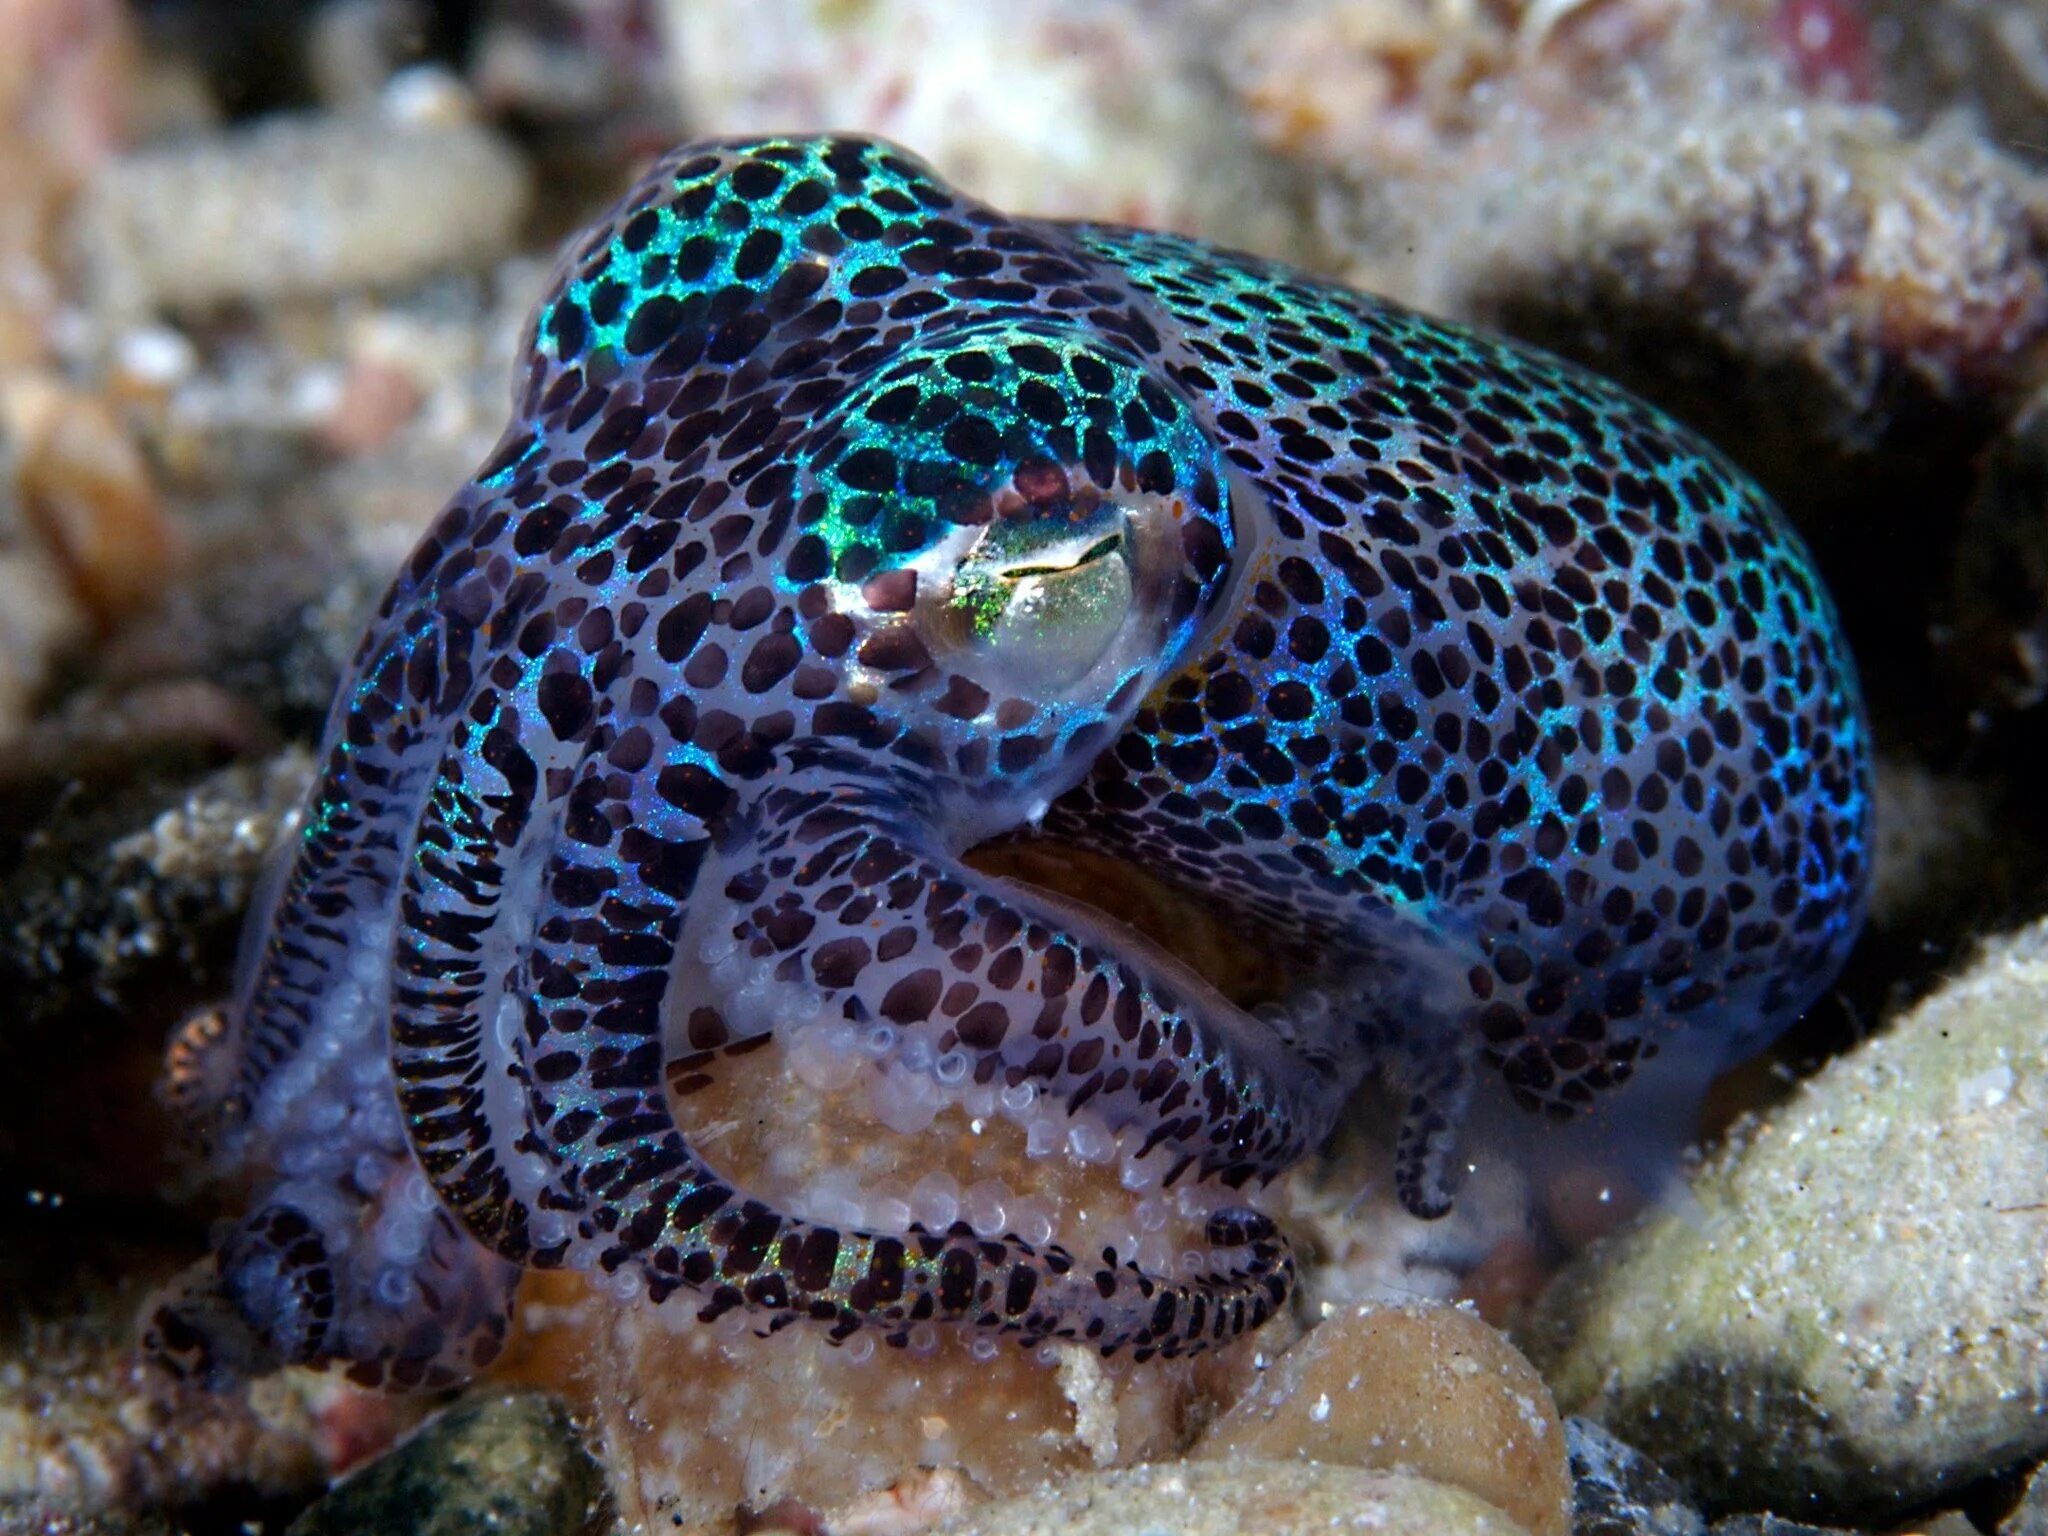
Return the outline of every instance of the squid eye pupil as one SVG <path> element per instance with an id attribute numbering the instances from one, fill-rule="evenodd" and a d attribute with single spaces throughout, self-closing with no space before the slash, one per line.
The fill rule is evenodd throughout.
<path id="1" fill-rule="evenodd" d="M 1069 565 L 1026 565 L 1010 567 L 998 573 L 1004 579 L 1013 581 L 1027 577 L 1063 574 L 1119 552 L 1122 544 L 1121 535 L 1111 535 L 1094 544 Z"/>
<path id="2" fill-rule="evenodd" d="M 1080 679 L 1101 659 L 1123 627 L 1135 594 L 1129 544 L 1122 525 L 1101 533 L 1099 522 L 1092 538 L 1089 530 L 1036 531 L 1007 541 L 1009 548 L 982 549 L 964 559 L 953 576 L 950 603 L 966 639 L 1022 688 L 1056 687 Z"/>

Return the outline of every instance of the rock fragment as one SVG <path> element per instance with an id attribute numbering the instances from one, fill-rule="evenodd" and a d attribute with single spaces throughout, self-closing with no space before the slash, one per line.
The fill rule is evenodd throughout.
<path id="1" fill-rule="evenodd" d="M 1381 1536 L 1516 1536 L 1525 1529 L 1469 1492 L 1405 1474 L 1301 1462 L 1228 1460 L 1143 1466 L 1080 1476 L 1013 1499 L 984 1507 L 935 1528 L 930 1536 L 1241 1536 L 1324 1536 L 1331 1531 L 1366 1530 Z"/>
<path id="2" fill-rule="evenodd" d="M 64 582 L 62 573 L 42 550 L 0 547 L 0 752 L 13 747 L 27 730 L 39 699 L 62 655 L 85 639 L 90 631 L 90 618 Z"/>
<path id="3" fill-rule="evenodd" d="M 402 121 L 365 115 L 270 118 L 232 132 L 132 152 L 104 163 L 82 196 L 72 236 L 99 305 L 122 313 L 153 308 L 184 311 L 303 298 L 404 284 L 443 269 L 484 267 L 509 251 L 530 195 L 527 173 L 514 151 L 488 130 L 458 121 Z"/>
<path id="4" fill-rule="evenodd" d="M 1711 1506 L 1881 1520 L 2048 1448 L 2048 1209 L 2048 923 L 1992 944 L 1966 972 L 1804 1085 L 1789 1102 L 1738 1131 L 1701 1169 L 1685 1209 L 1660 1212 L 1625 1236 L 1595 1247 L 1547 1291 L 1528 1341 L 1563 1406 L 1592 1415 L 1668 1467 Z"/>
<path id="5" fill-rule="evenodd" d="M 996 11 L 933 0 L 888 0 L 855 6 L 820 6 L 808 0 L 666 0 L 666 33 L 685 116 L 697 134 L 792 132 L 829 127 L 876 133 L 906 144 L 972 193 L 1011 211 L 1161 226 L 1280 257 L 1310 255 L 1305 180 L 1283 159 L 1261 152 L 1217 78 L 1202 20 L 1141 5 L 1099 5 L 1090 0 L 1032 0 Z"/>
<path id="6" fill-rule="evenodd" d="M 559 1402 L 535 1393 L 498 1394 L 468 1398 L 434 1418 L 397 1448 L 345 1478 L 289 1526 L 288 1536 L 345 1536 L 369 1530 L 388 1536 L 453 1536 L 487 1529 L 503 1536 L 581 1536 L 608 1524 L 601 1472 L 583 1446 L 574 1422 Z"/>
<path id="7" fill-rule="evenodd" d="M 182 1527 L 163 1517 L 102 1514 L 48 1514 L 26 1509 L 12 1510 L 0 1506 L 0 1536 L 189 1536 Z"/>
<path id="8" fill-rule="evenodd" d="M 1882 66 L 1882 96 L 1915 123 L 1964 112 L 1993 139 L 2038 153 L 2048 131 L 2048 15 L 2029 0 L 1861 0 Z"/>
<path id="9" fill-rule="evenodd" d="M 1909 403 L 1963 412 L 2022 383 L 2048 335 L 2048 209 L 2041 186 L 2025 169 L 1967 134 L 1940 128 L 1914 138 L 1877 110 L 1788 99 L 1691 104 L 1682 134 L 1640 119 L 1544 162 L 1514 167 L 1528 190 L 1513 196 L 1498 171 L 1468 189 L 1484 225 L 1439 274 L 1450 306 L 1586 352 L 1590 337 L 1606 338 L 1599 361 L 1609 370 L 1659 381 L 1660 393 L 1727 442 L 1789 452 L 1792 439 L 1864 450 L 1888 432 L 1910 431 Z M 1750 381 L 1739 397 L 1713 399 L 1733 373 Z"/>
<path id="10" fill-rule="evenodd" d="M 1707 1536 L 1706 1521 L 1690 1504 L 1685 1490 L 1655 1463 L 1589 1419 L 1573 1417 L 1565 1426 L 1573 1488 L 1573 1536 Z"/>

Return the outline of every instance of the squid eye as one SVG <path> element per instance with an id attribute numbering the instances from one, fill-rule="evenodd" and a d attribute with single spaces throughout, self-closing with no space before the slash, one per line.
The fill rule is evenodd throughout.
<path id="1" fill-rule="evenodd" d="M 953 577 L 943 626 L 958 642 L 982 651 L 1023 684 L 1042 688 L 1069 684 L 1086 674 L 1110 648 L 1131 610 L 1134 588 L 1129 542 L 1120 515 L 1089 519 L 1086 526 L 1052 530 L 993 527 L 962 560 Z"/>

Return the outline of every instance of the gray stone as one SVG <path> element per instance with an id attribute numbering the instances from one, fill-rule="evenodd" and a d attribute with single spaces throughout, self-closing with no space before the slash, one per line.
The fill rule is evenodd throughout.
<path id="1" fill-rule="evenodd" d="M 1699 1172 L 1686 1206 L 1658 1211 L 1628 1234 L 1595 1248 L 1551 1285 L 1527 1341 L 1566 1410 L 1590 1414 L 1667 1467 L 1713 1509 L 1771 1509 L 1818 1518 L 1883 1519 L 2048 1448 L 2048 1213 L 2038 1204 L 2048 1185 L 2048 923 L 1992 945 L 1975 965 L 1877 1036 L 1831 1064 L 1768 1117 L 1739 1129 Z"/>
<path id="2" fill-rule="evenodd" d="M 1573 1536 L 1705 1536 L 1707 1522 L 1689 1503 L 1684 1489 L 1655 1463 L 1589 1419 L 1572 1418 L 1566 1422 L 1566 1443 L 1573 1484 Z"/>
<path id="3" fill-rule="evenodd" d="M 446 1410 L 395 1449 L 342 1481 L 294 1522 L 287 1536 L 343 1536 L 373 1530 L 384 1536 L 451 1536 L 488 1529 L 502 1536 L 575 1536 L 599 1530 L 607 1517 L 601 1471 L 584 1448 L 567 1410 L 555 1399 L 535 1394 L 514 1393 L 472 1397 Z"/>

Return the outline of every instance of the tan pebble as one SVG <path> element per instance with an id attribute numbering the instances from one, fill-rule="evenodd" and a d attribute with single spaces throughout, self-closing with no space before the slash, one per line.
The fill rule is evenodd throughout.
<path id="1" fill-rule="evenodd" d="M 59 309 L 60 285 L 45 252 L 47 214 L 41 205 L 54 203 L 58 193 L 47 187 L 33 194 L 18 185 L 10 188 L 0 207 L 0 376 L 45 365 L 50 358 L 52 333 Z M 0 129 L 0 164 L 21 179 L 39 173 L 25 144 Z"/>
<path id="2" fill-rule="evenodd" d="M 164 508 L 143 455 L 105 400 L 38 375 L 15 380 L 0 400 L 0 428 L 15 442 L 15 487 L 27 521 L 82 603 L 102 625 L 111 625 L 158 592 L 181 553 L 181 540 Z"/>
<path id="3" fill-rule="evenodd" d="M 573 1361 L 603 1434 L 603 1458 L 625 1517 L 658 1529 L 714 1528 L 738 1503 L 767 1511 L 789 1500 L 810 1508 L 834 1508 L 864 1501 L 922 1468 L 944 1470 L 1001 1495 L 1090 1468 L 1112 1443 L 1124 1459 L 1171 1455 L 1180 1445 L 1179 1425 L 1194 1411 L 1197 1390 L 1185 1362 L 1158 1363 L 1110 1377 L 1085 1416 L 1064 1394 L 1059 1374 L 1011 1343 L 984 1360 L 956 1330 L 940 1330 L 930 1354 L 882 1347 L 866 1358 L 830 1344 L 821 1330 L 793 1327 L 770 1337 L 693 1323 L 687 1304 L 620 1303 L 594 1292 L 591 1316 L 543 1355 L 523 1346 L 523 1377 L 547 1360 Z"/>
<path id="4" fill-rule="evenodd" d="M 447 128 L 478 124 L 482 118 L 476 99 L 460 76 L 436 64 L 411 65 L 395 74 L 380 94 L 378 105 L 381 115 L 391 122 L 412 127 Z"/>
<path id="5" fill-rule="evenodd" d="M 1536 1536 L 1566 1536 L 1571 1489 L 1562 1425 L 1548 1389 L 1521 1352 L 1472 1312 L 1452 1305 L 1363 1306 L 1325 1321 L 1278 1359 L 1262 1380 L 1221 1418 L 1190 1454 L 1199 1459 L 1246 1457 L 1309 1460 L 1371 1468 L 1400 1468 L 1468 1490 L 1514 1517 Z"/>

